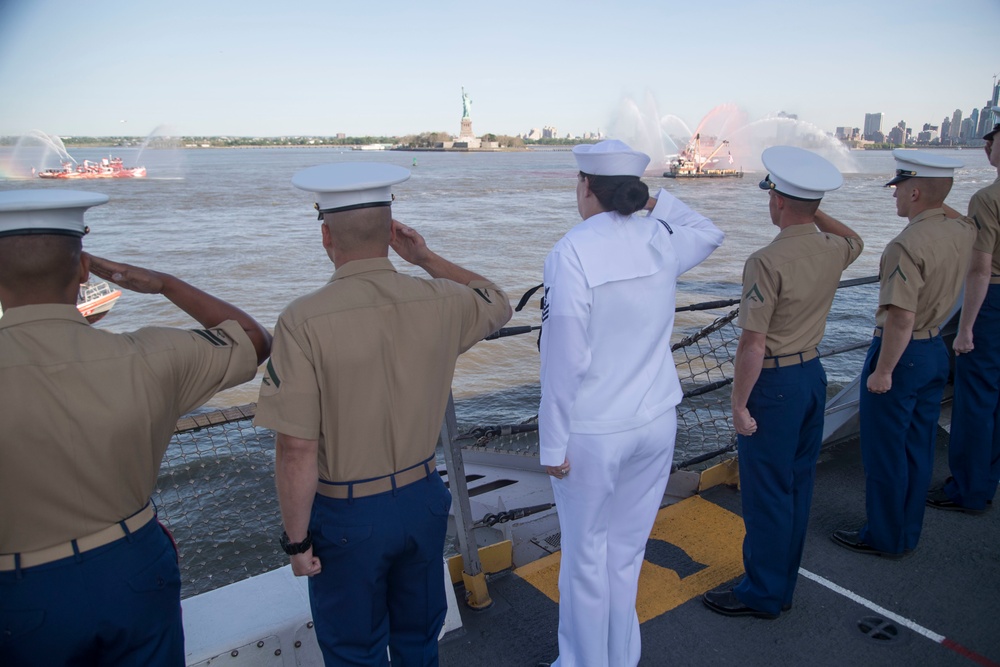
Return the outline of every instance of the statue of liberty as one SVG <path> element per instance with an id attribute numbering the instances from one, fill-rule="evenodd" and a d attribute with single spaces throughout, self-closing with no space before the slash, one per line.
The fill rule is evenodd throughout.
<path id="1" fill-rule="evenodd" d="M 464 85 L 462 88 L 463 118 L 471 118 L 471 113 L 472 101 L 468 94 L 464 90 Z"/>

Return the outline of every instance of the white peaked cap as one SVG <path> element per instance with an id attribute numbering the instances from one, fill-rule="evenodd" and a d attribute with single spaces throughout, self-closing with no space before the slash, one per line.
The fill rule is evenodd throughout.
<path id="1" fill-rule="evenodd" d="M 592 144 L 577 145 L 572 150 L 580 171 L 586 174 L 605 176 L 632 176 L 641 177 L 650 161 L 650 157 L 643 153 L 632 149 L 622 141 L 616 140 L 607 140 Z"/>
<path id="2" fill-rule="evenodd" d="M 83 191 L 59 189 L 24 189 L 0 191 L 0 237 L 7 236 L 35 234 L 54 234 L 81 237 L 89 231 L 84 222 L 84 214 L 88 208 L 110 201 L 107 195 Z"/>
<path id="3" fill-rule="evenodd" d="M 769 173 L 759 184 L 760 188 L 766 190 L 773 189 L 780 194 L 795 199 L 812 201 L 821 199 L 828 192 L 840 188 L 843 183 L 843 177 L 837 168 L 826 159 L 805 149 L 789 146 L 773 146 L 764 150 L 761 156 L 762 162 Z"/>
<path id="4" fill-rule="evenodd" d="M 894 185 L 913 177 L 939 177 L 950 178 L 954 176 L 954 169 L 964 166 L 961 161 L 934 153 L 935 152 L 907 149 L 894 149 L 892 153 L 896 163 L 895 177 L 886 184 L 886 186 Z"/>
<path id="5" fill-rule="evenodd" d="M 410 170 L 395 165 L 379 163 L 344 162 L 314 166 L 296 173 L 292 179 L 292 184 L 297 188 L 317 194 L 316 209 L 322 214 L 368 207 L 389 206 L 392 202 L 391 186 L 407 180 L 410 176 Z"/>

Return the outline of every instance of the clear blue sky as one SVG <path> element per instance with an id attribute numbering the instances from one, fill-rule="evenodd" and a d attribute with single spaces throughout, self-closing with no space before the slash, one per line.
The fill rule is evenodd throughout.
<path id="1" fill-rule="evenodd" d="M 146 135 L 162 124 L 183 135 L 399 135 L 424 131 L 459 132 L 462 85 L 472 98 L 473 131 L 515 135 L 546 124 L 555 126 L 561 136 L 609 128 L 625 99 L 654 100 L 661 114 L 676 114 L 691 126 L 718 104 L 736 104 L 751 120 L 784 110 L 831 132 L 836 125 L 862 126 L 865 112 L 884 111 L 887 129 L 902 119 L 910 126 L 939 122 L 959 107 L 966 116 L 986 101 L 1000 67 L 1000 0 L 862 0 L 678 1 L 674 0 L 454 2 L 308 0 L 283 3 L 270 1 L 0 0 L 0 136 L 35 130 L 61 135 Z"/>

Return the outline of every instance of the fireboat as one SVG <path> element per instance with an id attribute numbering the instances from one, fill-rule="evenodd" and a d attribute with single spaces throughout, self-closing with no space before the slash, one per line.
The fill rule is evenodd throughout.
<path id="1" fill-rule="evenodd" d="M 733 158 L 729 150 L 729 140 L 724 140 L 706 157 L 701 154 L 702 149 L 701 144 L 700 133 L 698 133 L 681 153 L 670 163 L 668 171 L 664 171 L 663 176 L 669 178 L 743 178 L 743 169 L 723 168 L 717 168 L 713 167 L 719 160 L 716 156 L 723 148 L 727 149 L 729 165 L 733 163 Z"/>
<path id="2" fill-rule="evenodd" d="M 75 168 L 71 162 L 63 162 L 60 169 L 49 169 L 35 173 L 39 178 L 48 179 L 91 179 L 114 178 L 145 178 L 147 174 L 144 166 L 124 167 L 122 159 L 118 157 L 108 157 L 96 162 L 85 160 L 82 164 L 78 164 Z"/>

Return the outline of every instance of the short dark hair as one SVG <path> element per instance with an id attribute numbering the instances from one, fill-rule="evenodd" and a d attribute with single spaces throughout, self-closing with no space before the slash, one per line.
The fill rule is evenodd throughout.
<path id="1" fill-rule="evenodd" d="M 602 207 L 608 211 L 614 211 L 624 215 L 630 215 L 644 208 L 649 200 L 649 187 L 636 176 L 608 176 L 587 174 L 581 171 L 579 177 L 587 180 L 589 189 L 597 198 Z"/>
<path id="2" fill-rule="evenodd" d="M 9 289 L 17 291 L 33 290 L 41 286 L 60 289 L 77 280 L 82 249 L 82 239 L 74 236 L 55 234 L 26 234 L 0 238 L 0 282 Z"/>
<path id="3" fill-rule="evenodd" d="M 790 198 L 784 195 L 777 193 L 785 199 L 785 205 L 791 210 L 795 211 L 800 214 L 807 215 L 814 215 L 819 208 L 821 203 L 821 199 L 810 200 L 806 200 L 798 198 Z"/>
<path id="4" fill-rule="evenodd" d="M 392 216 L 390 207 L 371 207 L 340 211 L 324 214 L 324 221 L 341 250 L 355 251 L 364 248 L 387 248 L 391 237 Z"/>

